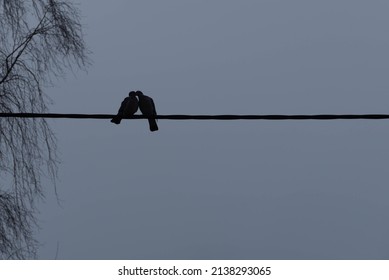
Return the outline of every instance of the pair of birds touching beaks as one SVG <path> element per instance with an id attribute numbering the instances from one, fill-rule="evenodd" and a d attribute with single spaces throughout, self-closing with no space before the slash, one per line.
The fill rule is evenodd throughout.
<path id="1" fill-rule="evenodd" d="M 133 115 L 137 112 L 138 108 L 139 108 L 143 115 L 152 116 L 157 115 L 154 102 L 152 98 L 143 94 L 141 91 L 131 91 L 128 96 L 122 101 L 121 105 L 117 114 L 111 121 L 112 123 L 119 124 L 124 117 L 128 117 Z M 157 131 L 158 129 L 157 123 L 155 118 L 148 118 L 149 126 L 151 131 Z"/>

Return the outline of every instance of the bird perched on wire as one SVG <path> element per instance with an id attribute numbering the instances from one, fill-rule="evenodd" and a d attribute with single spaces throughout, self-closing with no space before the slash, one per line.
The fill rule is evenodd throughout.
<path id="1" fill-rule="evenodd" d="M 136 97 L 136 92 L 132 90 L 129 94 L 129 96 L 125 98 L 122 102 L 117 114 L 111 121 L 111 122 L 119 125 L 123 117 L 128 117 L 133 115 L 138 109 L 138 100 Z"/>
<path id="2" fill-rule="evenodd" d="M 136 91 L 136 94 L 139 100 L 139 108 L 143 115 L 152 116 L 158 115 L 157 114 L 154 102 L 152 98 L 143 94 L 141 91 Z M 157 131 L 158 129 L 156 119 L 151 117 L 152 118 L 148 118 L 149 125 L 150 131 Z"/>

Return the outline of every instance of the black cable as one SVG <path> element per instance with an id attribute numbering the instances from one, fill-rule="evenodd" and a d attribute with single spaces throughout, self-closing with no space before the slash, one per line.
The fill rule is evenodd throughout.
<path id="1" fill-rule="evenodd" d="M 153 116 L 153 118 L 158 119 L 181 120 L 335 120 L 372 119 L 389 119 L 389 114 L 319 114 L 315 115 L 161 115 Z M 0 113 L 0 117 L 29 118 L 56 118 L 79 119 L 111 119 L 116 115 L 106 114 L 70 114 L 48 113 Z M 126 117 L 123 119 L 146 119 L 151 116 L 141 115 L 135 115 L 130 117 Z"/>

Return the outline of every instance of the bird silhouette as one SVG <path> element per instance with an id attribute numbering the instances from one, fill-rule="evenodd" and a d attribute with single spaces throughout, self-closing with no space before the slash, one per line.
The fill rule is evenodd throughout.
<path id="1" fill-rule="evenodd" d="M 119 125 L 123 117 L 128 117 L 134 114 L 138 109 L 138 100 L 136 97 L 136 92 L 132 90 L 129 94 L 129 96 L 125 98 L 122 102 L 117 114 L 111 121 L 111 122 Z"/>
<path id="2" fill-rule="evenodd" d="M 136 94 L 139 100 L 139 108 L 143 115 L 152 116 L 158 115 L 157 114 L 154 102 L 152 98 L 143 94 L 141 91 L 136 91 Z M 158 129 L 157 123 L 155 118 L 148 118 L 149 125 L 150 131 L 157 131 Z"/>

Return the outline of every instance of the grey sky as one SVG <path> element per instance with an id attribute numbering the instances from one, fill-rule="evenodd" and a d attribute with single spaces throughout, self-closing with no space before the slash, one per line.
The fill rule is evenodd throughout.
<path id="1" fill-rule="evenodd" d="M 376 259 L 389 259 L 389 187 L 389 127 L 386 121 L 159 121 L 160 131 L 150 134 L 146 120 L 124 121 L 118 126 L 103 120 L 56 120 L 51 122 L 58 136 L 62 162 L 58 187 L 63 207 L 58 206 L 50 188 L 47 203 L 41 206 L 40 258 L 53 259 L 59 241 L 59 259 Z M 389 95 L 389 2 L 353 0 L 302 1 L 224 0 L 107 1 L 95 0 L 80 2 L 88 44 L 93 52 L 94 63 L 87 73 L 70 74 L 48 91 L 54 101 L 51 112 L 68 113 L 115 113 L 122 100 L 130 90 L 140 90 L 153 97 L 159 114 L 308 114 L 331 113 L 388 113 Z"/>

